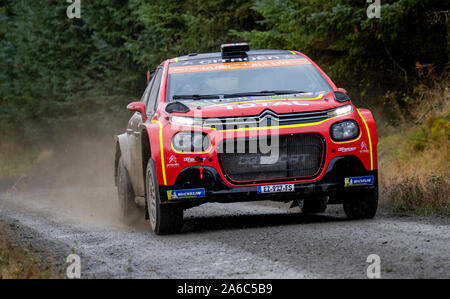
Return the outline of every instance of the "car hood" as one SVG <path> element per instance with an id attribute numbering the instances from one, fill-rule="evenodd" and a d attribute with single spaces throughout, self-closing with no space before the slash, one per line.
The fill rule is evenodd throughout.
<path id="1" fill-rule="evenodd" d="M 334 99 L 332 92 L 323 92 L 319 93 L 306 93 L 295 95 L 289 95 L 245 98 L 240 98 L 215 100 L 186 100 L 180 101 L 191 109 L 188 113 L 174 113 L 174 115 L 191 116 L 204 118 L 215 117 L 222 117 L 247 116 L 258 115 L 265 110 L 270 110 L 278 114 L 289 113 L 316 111 L 331 109 L 343 105 Z"/>

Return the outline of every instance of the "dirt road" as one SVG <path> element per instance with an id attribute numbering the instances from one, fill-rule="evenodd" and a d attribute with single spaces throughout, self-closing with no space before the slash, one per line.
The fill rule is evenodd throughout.
<path id="1" fill-rule="evenodd" d="M 288 210 L 286 205 L 262 203 L 245 203 L 224 205 L 210 204 L 190 210 L 185 215 L 185 225 L 181 234 L 163 237 L 152 235 L 145 220 L 139 221 L 132 227 L 124 227 L 114 221 L 114 213 L 108 214 L 115 206 L 113 199 L 97 202 L 105 208 L 105 214 L 98 210 L 89 214 L 81 214 L 76 209 L 55 207 L 51 201 L 32 202 L 37 196 L 43 196 L 43 192 L 33 195 L 19 195 L 4 202 L 0 214 L 0 219 L 10 224 L 27 243 L 46 247 L 62 259 L 73 251 L 82 257 L 82 277 L 109 278 L 366 278 L 367 256 L 375 253 L 381 257 L 382 278 L 450 278 L 450 222 L 446 219 L 390 216 L 382 213 L 373 221 L 348 221 L 339 208 L 321 215 L 307 216 L 299 214 L 297 210 Z"/>
<path id="2" fill-rule="evenodd" d="M 381 257 L 381 274 L 383 278 L 450 278 L 450 218 L 399 217 L 382 211 L 374 220 L 362 221 L 347 221 L 340 207 L 331 209 L 325 214 L 310 216 L 301 215 L 296 209 L 289 210 L 288 205 L 268 203 L 208 204 L 185 212 L 185 225 L 181 234 L 169 236 L 156 236 L 150 232 L 149 225 L 141 217 L 133 227 L 123 227 L 118 221 L 116 189 L 113 184 L 113 148 L 111 138 L 107 137 L 84 141 L 78 139 L 63 143 L 61 147 L 53 151 L 44 151 L 25 179 L 0 181 L 0 221 L 6 222 L 16 233 L 25 246 L 31 245 L 50 250 L 61 262 L 72 252 L 79 254 L 82 260 L 82 277 L 109 278 L 332 278 L 367 278 L 367 257 L 372 253 Z"/>

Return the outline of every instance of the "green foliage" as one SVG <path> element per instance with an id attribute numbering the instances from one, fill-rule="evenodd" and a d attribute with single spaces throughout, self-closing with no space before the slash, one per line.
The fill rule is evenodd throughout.
<path id="1" fill-rule="evenodd" d="M 114 0 L 82 1 L 81 19 L 68 19 L 66 15 L 67 3 L 59 0 L 21 1 L 8 0 L 0 2 L 0 128 L 14 127 L 18 131 L 23 131 L 28 139 L 45 129 L 54 131 L 56 127 L 63 130 L 73 126 L 84 128 L 93 124 L 104 125 L 111 119 L 110 115 L 118 115 L 128 101 L 139 97 L 145 86 L 145 72 L 156 67 L 164 59 L 194 52 L 217 51 L 221 43 L 230 41 L 229 29 L 247 30 L 253 26 L 256 13 L 251 8 L 251 2 L 241 0 L 231 1 L 192 1 L 158 0 L 149 2 L 142 0 Z"/>
<path id="2" fill-rule="evenodd" d="M 424 151 L 427 146 L 427 141 L 428 137 L 427 132 L 423 126 L 416 128 L 408 137 L 411 145 L 414 152 L 420 152 Z"/>
<path id="3" fill-rule="evenodd" d="M 218 51 L 221 42 L 249 41 L 253 48 L 280 48 L 302 50 L 317 60 L 334 79 L 357 78 L 364 87 L 360 89 L 361 96 L 366 96 L 366 89 L 380 82 L 397 87 L 414 76 L 415 61 L 434 64 L 437 70 L 442 69 L 448 61 L 445 18 L 431 21 L 428 13 L 446 9 L 444 2 L 436 0 L 382 0 L 382 19 L 368 19 L 366 15 L 367 4 L 363 1 L 337 0 L 224 0 L 208 1 L 192 0 L 187 1 L 167 0 L 108 0 L 82 1 L 81 19 L 67 19 L 66 14 L 68 2 L 59 0 L 0 0 L 0 129 L 14 128 L 15 132 L 38 138 L 43 130 L 51 134 L 56 128 L 65 129 L 73 127 L 88 128 L 93 123 L 103 127 L 114 116 L 127 115 L 123 107 L 131 99 L 140 97 L 145 85 L 145 71 L 154 68 L 165 59 L 194 52 Z"/>
<path id="4" fill-rule="evenodd" d="M 446 145 L 450 138 L 450 120 L 448 116 L 446 117 L 430 117 L 427 121 L 425 125 L 415 126 L 406 136 L 409 143 L 410 153 L 413 154 L 423 151 L 432 147 L 440 148 L 444 151 L 447 151 Z"/>
<path id="5" fill-rule="evenodd" d="M 366 12 L 368 8 L 361 1 L 317 0 L 257 0 L 253 8 L 263 16 L 263 20 L 259 22 L 262 28 L 243 32 L 234 32 L 237 36 L 249 41 L 255 47 L 272 47 L 297 49 L 306 52 L 326 66 L 333 76 L 338 78 L 343 77 L 343 73 L 350 75 L 358 75 L 369 71 L 374 75 L 378 72 L 380 78 L 386 78 L 385 74 L 397 75 L 407 79 L 415 70 L 415 61 L 422 61 L 431 62 L 442 68 L 448 61 L 448 53 L 446 37 L 445 20 L 441 19 L 433 23 L 430 19 L 429 14 L 449 7 L 438 0 L 382 0 L 381 19 L 369 19 Z"/>
<path id="6" fill-rule="evenodd" d="M 21 123 L 18 133 L 22 127 L 27 137 L 36 136 L 36 127 L 45 128 L 58 127 L 62 125 L 66 128 L 75 125 L 91 118 L 99 120 L 112 111 L 115 105 L 111 102 L 119 99 L 118 103 L 125 104 L 124 98 L 132 91 L 136 91 L 137 67 L 132 61 L 131 56 L 122 46 L 124 42 L 122 37 L 132 33 L 132 26 L 123 18 L 130 14 L 114 1 L 83 2 L 83 18 L 70 20 L 66 16 L 67 4 L 63 1 L 45 0 L 43 1 L 7 1 L 2 19 L 8 26 L 8 30 L 2 37 L 2 42 L 6 47 L 2 46 L 0 54 L 8 58 L 4 60 L 0 74 L 6 80 L 2 80 L 0 104 L 3 124 L 13 122 L 14 127 Z M 100 9 L 101 3 L 107 8 L 104 12 Z"/>
<path id="7" fill-rule="evenodd" d="M 450 140 L 450 115 L 448 115 L 445 117 L 430 118 L 428 122 L 428 125 L 430 133 L 430 139 L 434 142 L 441 142 L 445 140 Z"/>
<path id="8" fill-rule="evenodd" d="M 155 66 L 165 59 L 191 53 L 212 52 L 218 51 L 220 44 L 230 42 L 229 30 L 246 30 L 254 27 L 257 14 L 251 8 L 252 1 L 237 0 L 231 1 L 224 0 L 212 1 L 194 1 L 156 0 L 152 1 L 130 0 L 133 20 L 143 27 L 135 37 L 128 39 L 126 46 L 138 64 L 149 66 Z"/>

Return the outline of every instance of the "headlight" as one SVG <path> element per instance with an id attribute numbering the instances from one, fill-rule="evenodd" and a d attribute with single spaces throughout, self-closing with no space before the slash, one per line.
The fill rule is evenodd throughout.
<path id="1" fill-rule="evenodd" d="M 356 138 L 359 134 L 359 129 L 358 125 L 355 121 L 351 120 L 348 120 L 336 123 L 331 126 L 331 136 L 333 140 L 337 141 L 341 141 L 350 140 Z"/>
<path id="2" fill-rule="evenodd" d="M 204 134 L 200 132 L 180 132 L 175 134 L 172 140 L 172 144 L 175 149 L 179 151 L 186 152 L 202 152 L 208 149 L 210 145 L 209 138 Z"/>
<path id="3" fill-rule="evenodd" d="M 351 105 L 345 105 L 328 111 L 328 117 L 334 117 L 347 115 L 353 112 L 353 106 Z"/>
<path id="4" fill-rule="evenodd" d="M 202 120 L 197 118 L 188 117 L 180 116 L 171 116 L 170 121 L 172 124 L 179 125 L 190 126 L 197 125 L 201 126 L 202 124 Z"/>

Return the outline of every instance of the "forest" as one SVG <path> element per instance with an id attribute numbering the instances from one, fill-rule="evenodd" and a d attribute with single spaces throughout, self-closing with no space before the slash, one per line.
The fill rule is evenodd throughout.
<path id="1" fill-rule="evenodd" d="M 227 0 L 209 1 L 191 0 L 187 1 L 165 0 L 115 0 L 81 1 L 81 18 L 69 19 L 66 14 L 69 3 L 62 0 L 1 0 L 0 5 L 0 131 L 6 134 L 12 129 L 26 139 L 41 138 L 56 130 L 88 126 L 102 126 L 122 113 L 125 104 L 141 95 L 146 83 L 146 71 L 151 70 L 165 59 L 192 53 L 218 51 L 221 43 L 244 41 L 249 43 L 253 49 L 269 48 L 298 50 L 308 55 L 322 67 L 338 85 L 349 90 L 353 99 L 373 104 L 373 96 L 386 97 L 401 109 L 417 90 L 419 77 L 418 68 L 422 66 L 434 76 L 440 76 L 448 65 L 448 2 L 437 0 L 381 0 L 381 18 L 368 18 L 366 1 L 341 0 Z M 399 111 L 391 111 L 390 119 L 402 118 Z"/>

